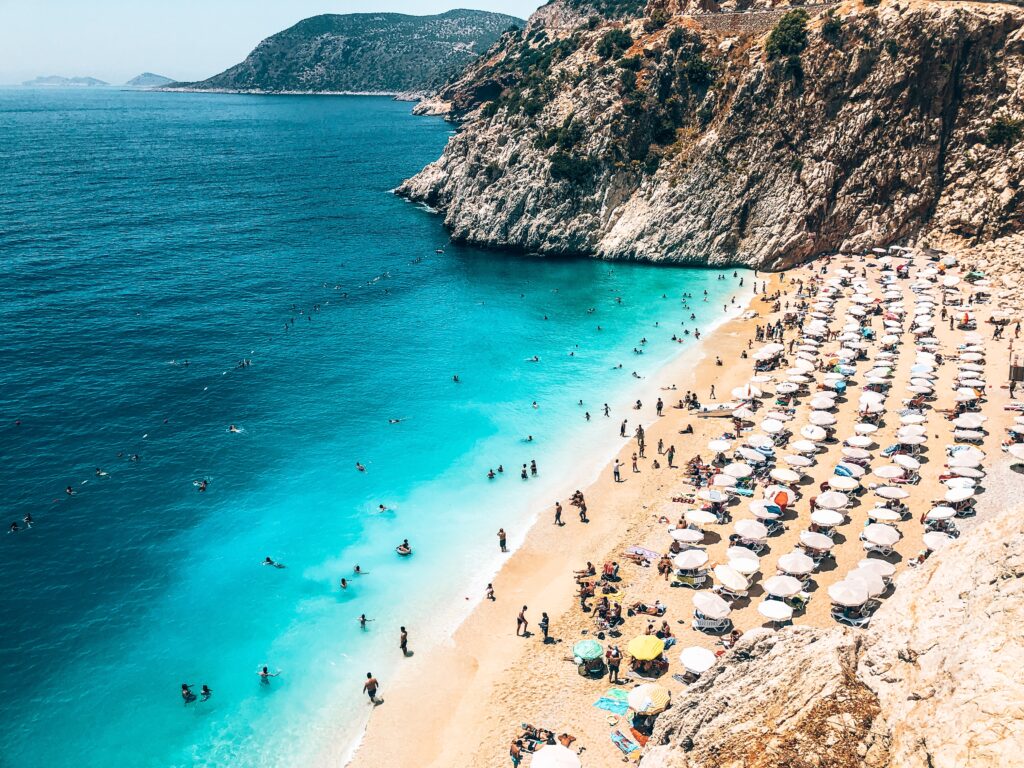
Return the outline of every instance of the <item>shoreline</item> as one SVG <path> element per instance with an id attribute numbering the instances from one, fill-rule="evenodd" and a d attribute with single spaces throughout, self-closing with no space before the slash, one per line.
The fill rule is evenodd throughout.
<path id="1" fill-rule="evenodd" d="M 360 96 L 389 97 L 396 101 L 417 102 L 425 98 L 428 94 L 400 91 L 333 91 L 287 90 L 243 89 L 217 88 L 193 88 L 183 87 L 179 88 L 159 86 L 144 89 L 153 92 L 178 93 L 194 93 L 198 94 L 207 93 L 215 94 L 283 96 Z"/>
<path id="2" fill-rule="evenodd" d="M 481 643 L 484 628 L 492 621 L 493 606 L 500 605 L 513 612 L 505 621 L 514 620 L 514 603 L 502 598 L 505 594 L 545 593 L 553 580 L 543 577 L 550 568 L 564 576 L 565 561 L 549 558 L 549 527 L 543 524 L 543 514 L 551 514 L 552 507 L 532 507 L 523 536 L 510 535 L 509 557 L 491 562 L 497 567 L 480 570 L 477 595 L 451 626 L 447 641 L 421 649 L 403 673 L 382 689 L 388 701 L 368 714 L 358 740 L 343 753 L 343 766 L 384 765 L 395 756 L 380 753 L 401 738 L 407 738 L 414 718 L 418 735 L 425 727 L 418 691 L 433 690 L 432 696 L 453 704 L 460 698 L 455 689 L 439 695 L 446 682 L 461 681 L 475 665 L 459 658 L 472 655 L 467 648 L 484 648 L 476 654 L 500 659 L 503 636 Z M 631 426 L 629 435 L 638 422 L 648 431 L 650 448 L 646 462 L 656 455 L 657 425 L 675 421 L 672 414 L 694 423 L 695 432 L 699 431 L 697 418 L 672 406 L 689 387 L 699 392 L 700 375 L 709 366 L 714 374 L 712 349 L 724 341 L 737 352 L 737 360 L 725 368 L 739 365 L 738 350 L 761 316 L 751 282 L 737 297 L 738 303 L 710 324 L 710 329 L 691 346 L 685 346 L 661 364 L 645 380 L 628 389 L 622 398 Z M 572 488 L 585 488 L 591 522 L 584 530 L 587 535 L 576 538 L 573 549 L 593 552 L 596 542 L 611 534 L 607 529 L 617 518 L 606 514 L 601 524 L 595 525 L 601 513 L 590 500 L 607 495 L 612 465 L 617 456 L 624 462 L 623 473 L 628 475 L 628 464 L 634 440 L 610 439 L 608 445 L 563 483 L 564 528 L 558 529 L 570 536 L 577 510 L 566 502 Z M 429 759 L 421 738 L 417 748 L 418 765 L 447 765 L 444 750 L 431 750 Z M 434 713 L 434 721 L 425 730 L 450 729 L 465 718 Z M 485 602 L 483 594 L 484 577 L 494 583 L 498 600 L 493 604 Z M 777 272 L 754 276 L 752 269 L 747 277 L 776 287 Z M 649 481 L 658 481 L 659 492 L 670 475 L 664 463 L 661 471 L 649 475 Z M 647 404 L 639 420 L 628 404 L 638 397 Z M 653 404 L 659 394 L 665 402 L 665 417 L 653 415 Z M 506 581 L 521 582 L 525 571 L 536 577 L 517 589 Z M 541 611 L 527 612 L 534 628 Z M 672 379 L 679 388 L 674 392 L 661 385 Z M 609 419 L 609 428 L 619 423 L 621 412 Z M 554 623 L 562 607 L 547 611 Z M 676 473 L 684 450 L 680 450 L 675 463 Z M 754 317 L 746 316 L 752 310 L 759 313 Z M 572 593 L 565 608 L 571 609 Z M 709 419 L 704 423 L 713 424 L 719 420 Z"/>

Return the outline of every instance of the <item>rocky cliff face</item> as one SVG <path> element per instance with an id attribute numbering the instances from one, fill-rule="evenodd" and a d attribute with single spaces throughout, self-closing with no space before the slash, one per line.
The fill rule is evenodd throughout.
<path id="1" fill-rule="evenodd" d="M 522 34 L 507 37 L 419 110 L 445 114 L 464 123 L 439 159 L 400 187 L 399 193 L 440 208 L 455 239 L 540 253 L 691 263 L 739 263 L 778 269 L 835 249 L 877 246 L 931 231 L 975 244 L 1018 231 L 1024 214 L 1021 76 L 1024 71 L 1024 10 L 1008 5 L 889 0 L 874 8 L 851 1 L 815 12 L 771 10 L 729 16 L 677 15 L 724 8 L 771 8 L 770 1 L 653 0 L 644 11 L 606 0 L 591 8 L 576 1 L 556 0 L 536 13 Z"/>
<path id="2" fill-rule="evenodd" d="M 916 572 L 905 573 L 867 631 L 790 628 L 774 633 L 762 629 L 742 642 L 661 716 L 641 768 L 844 768 L 857 766 L 915 768 L 996 768 L 1024 763 L 1024 680 L 1020 673 L 1024 650 L 1019 640 L 1024 613 L 1024 539 L 1017 510 L 1007 510 L 964 534 L 954 545 L 934 555 Z"/>

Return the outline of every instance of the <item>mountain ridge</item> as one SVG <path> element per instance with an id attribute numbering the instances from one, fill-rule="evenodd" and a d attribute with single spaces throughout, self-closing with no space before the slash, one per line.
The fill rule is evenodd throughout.
<path id="1" fill-rule="evenodd" d="M 440 14 L 425 16 L 390 13 L 326 14 L 310 17 L 260 42 L 244 61 L 204 81 L 170 83 L 168 90 L 206 90 L 263 93 L 400 93 L 433 91 L 459 72 L 511 27 L 524 23 L 515 17 L 490 12 L 457 9 Z"/>

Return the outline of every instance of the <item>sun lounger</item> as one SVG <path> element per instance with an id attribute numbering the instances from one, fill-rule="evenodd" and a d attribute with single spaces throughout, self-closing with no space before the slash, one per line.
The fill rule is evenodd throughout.
<path id="1" fill-rule="evenodd" d="M 867 627 L 871 619 L 871 615 L 852 616 L 848 616 L 842 609 L 834 608 L 831 614 L 834 620 L 842 624 L 856 628 L 863 628 Z"/>
<path id="2" fill-rule="evenodd" d="M 697 589 L 703 586 L 707 580 L 707 573 L 703 573 L 696 575 L 676 576 L 672 586 L 679 586 Z"/>
<path id="3" fill-rule="evenodd" d="M 727 618 L 722 619 L 694 618 L 692 625 L 694 629 L 706 632 L 722 632 L 727 631 L 732 625 L 731 619 Z"/>

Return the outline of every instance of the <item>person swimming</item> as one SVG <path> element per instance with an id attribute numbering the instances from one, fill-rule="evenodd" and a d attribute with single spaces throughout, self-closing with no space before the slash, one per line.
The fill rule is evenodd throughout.
<path id="1" fill-rule="evenodd" d="M 212 691 L 207 684 L 203 684 L 201 688 L 201 701 L 205 702 L 209 700 L 212 695 Z"/>
<path id="2" fill-rule="evenodd" d="M 280 675 L 280 671 L 273 673 L 269 673 L 268 666 L 263 666 L 257 673 L 261 679 L 261 684 L 266 685 L 270 685 L 270 678 L 275 677 Z"/>
<path id="3" fill-rule="evenodd" d="M 402 420 L 403 422 L 403 419 L 398 419 L 390 418 L 392 419 L 388 419 L 388 423 L 391 424 L 396 424 L 401 423 Z"/>
<path id="4" fill-rule="evenodd" d="M 487 475 L 488 479 L 495 479 L 496 475 L 493 469 L 489 469 Z"/>
<path id="5" fill-rule="evenodd" d="M 181 683 L 181 696 L 185 704 L 193 703 L 196 699 L 196 697 L 192 691 L 190 685 L 186 683 Z"/>
<path id="6" fill-rule="evenodd" d="M 199 492 L 203 492 L 207 489 L 208 483 L 208 479 L 201 479 L 203 480 L 193 481 Z"/>
<path id="7" fill-rule="evenodd" d="M 347 581 L 343 576 L 340 580 L 340 587 L 342 590 L 346 590 L 348 585 Z"/>
<path id="8" fill-rule="evenodd" d="M 404 556 L 410 555 L 412 552 L 408 539 L 404 539 L 402 543 L 396 547 L 396 551 L 399 555 Z"/>
<path id="9" fill-rule="evenodd" d="M 262 565 L 269 566 L 276 568 L 283 568 L 287 567 L 283 564 L 275 561 L 270 557 L 268 555 L 263 562 L 262 560 Z"/>
<path id="10" fill-rule="evenodd" d="M 227 430 L 231 433 L 238 433 L 241 431 L 236 425 L 232 424 L 231 424 Z"/>
<path id="11" fill-rule="evenodd" d="M 369 619 L 364 615 L 366 614 L 361 614 L 358 619 L 361 629 L 366 630 L 367 628 L 366 624 L 375 620 Z"/>
<path id="12" fill-rule="evenodd" d="M 108 475 L 108 473 L 97 467 L 95 470 L 95 476 L 100 477 L 104 477 Z"/>
<path id="13" fill-rule="evenodd" d="M 357 461 L 355 464 L 356 469 L 361 472 L 365 472 L 366 470 L 365 466 L 359 462 Z"/>
<path id="14" fill-rule="evenodd" d="M 356 575 L 366 575 L 368 572 L 362 570 L 359 564 L 356 564 L 352 572 Z"/>

